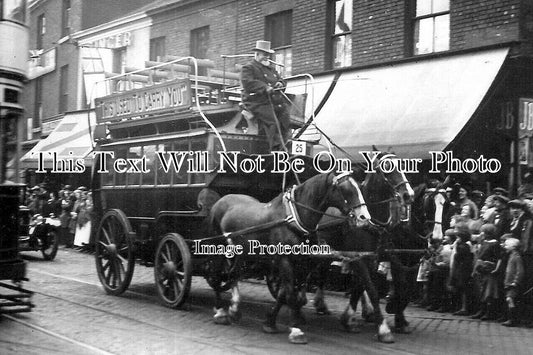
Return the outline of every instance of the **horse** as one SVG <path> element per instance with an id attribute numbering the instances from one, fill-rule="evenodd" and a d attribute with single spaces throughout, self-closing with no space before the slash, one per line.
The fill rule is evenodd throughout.
<path id="1" fill-rule="evenodd" d="M 262 203 L 250 196 L 233 194 L 224 196 L 213 205 L 210 212 L 210 225 L 213 232 L 226 235 L 227 244 L 241 245 L 245 252 L 240 256 L 236 256 L 238 264 L 239 257 L 258 258 L 251 256 L 251 242 L 272 245 L 296 246 L 311 238 L 309 234 L 316 226 L 328 207 L 334 207 L 340 210 L 352 227 L 361 227 L 368 224 L 370 217 L 365 201 L 358 185 L 350 173 L 335 174 L 328 173 L 314 176 L 303 183 L 276 197 L 268 203 Z M 271 256 L 279 268 L 280 288 L 274 305 L 267 314 L 267 318 L 263 326 L 263 331 L 269 333 L 277 332 L 276 321 L 277 315 L 284 303 L 290 308 L 290 327 L 289 342 L 294 343 L 307 343 L 307 338 L 298 325 L 302 321 L 301 308 L 305 303 L 305 297 L 300 294 L 305 289 L 300 289 L 301 281 L 307 275 L 302 275 L 302 267 L 294 268 L 295 262 L 302 262 L 304 256 L 279 253 Z M 238 320 L 240 316 L 239 304 L 240 300 L 238 285 L 240 267 L 232 268 L 236 274 L 231 281 L 231 303 L 227 311 L 223 309 L 220 290 L 215 289 L 216 301 L 214 321 L 218 324 L 228 324 L 233 320 Z M 276 224 L 279 220 L 287 221 L 286 223 Z M 241 233 L 245 229 L 248 233 Z"/>
<path id="2" fill-rule="evenodd" d="M 341 322 L 345 329 L 352 332 L 359 332 L 354 315 L 357 303 L 363 294 L 370 300 L 362 303 L 365 308 L 370 302 L 374 311 L 374 320 L 378 329 L 378 340 L 387 343 L 393 342 L 394 338 L 381 312 L 378 293 L 375 286 L 371 271 L 375 269 L 375 252 L 383 242 L 383 234 L 400 224 L 410 220 L 410 206 L 414 197 L 414 192 L 404 174 L 396 169 L 386 172 L 378 168 L 375 173 L 366 174 L 362 187 L 362 191 L 372 216 L 371 223 L 376 227 L 372 233 L 362 229 L 357 229 L 354 234 L 341 225 L 335 228 L 319 228 L 318 238 L 329 244 L 334 250 L 351 251 L 365 251 L 369 254 L 350 260 L 351 275 L 352 279 L 350 283 L 350 301 L 341 317 Z M 325 267 L 323 263 L 319 271 L 317 289 L 314 300 L 315 308 L 318 314 L 329 314 L 323 295 Z M 378 153 L 377 158 L 380 164 L 375 164 L 380 167 L 382 161 L 399 159 L 393 154 Z M 326 216 L 321 221 L 319 225 L 326 226 L 330 223 L 331 218 Z M 365 313 L 371 313 L 370 309 L 364 309 Z"/>

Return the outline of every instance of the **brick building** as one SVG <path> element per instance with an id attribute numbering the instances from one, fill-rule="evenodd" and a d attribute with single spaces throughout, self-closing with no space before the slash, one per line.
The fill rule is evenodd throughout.
<path id="1" fill-rule="evenodd" d="M 317 114 L 316 120 L 335 141 L 352 152 L 367 148 L 372 139 L 376 145 L 391 149 L 402 155 L 427 159 L 431 150 L 451 149 L 458 157 L 467 158 L 483 155 L 500 159 L 503 166 L 501 172 L 488 177 L 472 175 L 475 184 L 486 186 L 519 184 L 520 171 L 533 164 L 533 150 L 529 147 L 527 158 L 518 159 L 518 147 L 529 143 L 528 120 L 533 120 L 533 86 L 533 4 L 527 0 L 433 0 L 429 1 L 415 0 L 287 0 L 271 1 L 249 0 L 158 0 L 141 7 L 107 26 L 83 19 L 73 37 L 81 44 L 125 31 L 128 16 L 136 13 L 151 23 L 142 38 L 144 45 L 131 49 L 126 46 L 110 55 L 123 55 L 118 69 L 116 59 L 104 59 L 105 71 L 118 72 L 132 66 L 140 67 L 145 60 L 162 60 L 167 56 L 193 56 L 209 59 L 232 70 L 246 59 L 228 59 L 220 56 L 250 53 L 257 39 L 270 39 L 277 53 L 274 61 L 285 65 L 279 69 L 286 75 L 313 73 L 317 81 L 316 97 L 307 106 Z M 69 88 L 66 110 L 82 109 L 84 99 L 81 52 L 77 46 L 59 44 L 55 74 L 68 63 L 68 70 L 74 72 L 76 89 Z M 58 74 L 54 76 L 51 93 L 56 103 L 49 108 L 42 107 L 45 119 L 58 114 L 62 89 Z M 31 11 L 37 15 L 37 10 L 62 1 L 37 1 Z M 28 112 L 35 112 L 35 96 L 29 88 Z M 50 42 L 59 39 L 50 35 Z M 525 128 L 519 132 L 520 121 Z"/>

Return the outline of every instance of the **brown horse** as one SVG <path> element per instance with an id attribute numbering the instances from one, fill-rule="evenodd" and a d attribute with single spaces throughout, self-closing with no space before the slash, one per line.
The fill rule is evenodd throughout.
<path id="1" fill-rule="evenodd" d="M 262 203 L 252 197 L 244 195 L 226 195 L 216 202 L 211 209 L 210 221 L 213 231 L 227 235 L 227 244 L 239 245 L 243 246 L 243 254 L 237 257 L 236 264 L 240 258 L 258 259 L 257 252 L 253 250 L 252 244 L 271 245 L 281 245 L 294 251 L 294 247 L 305 245 L 310 241 L 309 233 L 314 230 L 328 207 L 338 208 L 354 227 L 366 225 L 371 218 L 358 185 L 349 172 L 338 175 L 329 173 L 314 176 L 286 193 L 281 194 L 268 203 Z M 290 308 L 290 330 L 289 341 L 293 343 L 307 343 L 307 337 L 300 329 L 298 324 L 301 320 L 301 308 L 305 303 L 305 298 L 300 295 L 306 290 L 300 287 L 306 276 L 305 268 L 300 266 L 307 258 L 290 251 L 267 256 L 279 267 L 280 287 L 275 303 L 268 315 L 262 330 L 268 333 L 276 332 L 276 316 L 284 303 Z M 231 319 L 238 319 L 240 297 L 238 287 L 239 267 L 235 267 L 233 272 L 238 274 L 233 277 L 231 304 L 228 311 L 222 308 L 220 291 L 216 289 L 216 306 L 215 323 L 228 324 Z M 266 228 L 253 228 L 257 226 L 266 226 Z M 284 220 L 288 222 L 276 223 Z"/>

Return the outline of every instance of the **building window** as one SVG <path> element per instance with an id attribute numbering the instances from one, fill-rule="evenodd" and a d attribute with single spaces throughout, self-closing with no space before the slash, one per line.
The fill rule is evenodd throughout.
<path id="1" fill-rule="evenodd" d="M 43 49 L 43 38 L 46 31 L 46 19 L 44 14 L 41 15 L 37 17 L 37 29 L 36 38 L 37 42 L 36 45 L 37 49 Z"/>
<path id="2" fill-rule="evenodd" d="M 207 52 L 209 44 L 209 25 L 204 27 L 198 28 L 191 31 L 190 38 L 190 50 L 191 56 L 201 59 L 207 59 Z M 207 68 L 203 67 L 198 69 L 198 75 L 207 75 Z"/>
<path id="3" fill-rule="evenodd" d="M 282 76 L 289 76 L 292 71 L 292 10 L 280 12 L 265 17 L 265 39 L 271 42 L 272 49 L 276 51 L 273 60 L 277 63 L 281 64 L 279 71 Z"/>
<path id="4" fill-rule="evenodd" d="M 17 22 L 25 25 L 26 11 L 26 0 L 5 0 L 0 2 L 0 18 L 3 20 L 7 20 Z"/>
<path id="5" fill-rule="evenodd" d="M 414 21 L 414 31 L 413 40 L 414 44 L 413 53 L 417 55 L 443 51 L 449 50 L 450 38 L 450 0 L 416 0 L 416 7 Z"/>
<path id="6" fill-rule="evenodd" d="M 59 95 L 60 93 L 59 102 L 59 113 L 63 113 L 67 111 L 68 99 L 68 65 L 65 65 L 61 67 L 60 72 L 60 82 Z"/>
<path id="7" fill-rule="evenodd" d="M 35 84 L 35 93 L 34 108 L 32 128 L 39 128 L 41 125 L 43 113 L 42 100 L 42 90 L 43 92 L 42 83 L 42 79 L 43 78 L 39 77 L 34 80 Z"/>
<path id="8" fill-rule="evenodd" d="M 69 0 L 63 0 L 62 17 L 62 37 L 66 36 L 70 34 L 70 21 L 71 1 Z"/>
<path id="9" fill-rule="evenodd" d="M 165 56 L 166 47 L 165 46 L 165 37 L 157 37 L 159 38 L 154 38 L 150 40 L 150 49 L 149 60 L 154 61 L 163 61 L 163 57 Z"/>
<path id="10" fill-rule="evenodd" d="M 330 2 L 328 27 L 330 35 L 329 58 L 330 68 L 335 68 L 346 67 L 352 65 L 352 26 L 353 0 L 335 0 Z"/>
<path id="11" fill-rule="evenodd" d="M 114 49 L 113 52 L 113 73 L 119 74 L 123 74 L 126 64 L 126 48 L 124 47 L 122 48 Z"/>

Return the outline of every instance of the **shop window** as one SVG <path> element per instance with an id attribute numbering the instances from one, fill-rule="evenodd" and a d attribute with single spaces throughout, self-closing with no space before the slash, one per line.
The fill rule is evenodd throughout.
<path id="1" fill-rule="evenodd" d="M 328 27 L 330 42 L 327 53 L 329 65 L 329 68 L 337 68 L 351 66 L 352 64 L 352 26 L 353 0 L 334 0 L 329 3 L 328 14 L 329 19 L 327 29 Z"/>
<path id="2" fill-rule="evenodd" d="M 26 0 L 4 0 L 0 2 L 0 18 L 3 20 L 13 21 L 18 23 L 25 24 L 26 12 Z"/>
<path id="3" fill-rule="evenodd" d="M 272 49 L 276 51 L 274 55 L 273 60 L 281 65 L 278 70 L 282 76 L 287 76 L 291 75 L 292 69 L 292 10 L 289 10 L 276 13 L 265 17 L 265 39 L 271 42 Z"/>
<path id="4" fill-rule="evenodd" d="M 63 113 L 67 111 L 68 105 L 68 65 L 65 65 L 61 67 L 60 72 L 60 82 L 59 95 L 60 93 L 59 102 L 59 113 Z"/>
<path id="5" fill-rule="evenodd" d="M 159 38 L 154 38 L 150 40 L 150 51 L 149 60 L 154 61 L 163 61 L 163 59 L 166 53 L 165 41 L 166 37 L 157 37 Z"/>
<path id="6" fill-rule="evenodd" d="M 102 186 L 113 186 L 114 182 L 114 173 L 112 165 L 113 160 L 115 159 L 110 157 L 104 156 L 104 154 L 100 155 L 100 159 L 106 159 L 106 165 L 108 171 L 110 171 L 106 173 L 104 172 L 100 173 Z M 100 162 L 97 163 L 100 164 Z"/>
<path id="7" fill-rule="evenodd" d="M 39 16 L 38 15 L 37 22 L 36 45 L 37 49 L 43 49 L 43 39 L 44 35 L 46 32 L 46 19 L 44 14 L 43 14 Z"/>
<path id="8" fill-rule="evenodd" d="M 66 36 L 70 34 L 70 21 L 71 1 L 69 0 L 63 0 L 62 15 L 62 36 Z"/>
<path id="9" fill-rule="evenodd" d="M 450 0 L 415 0 L 414 21 L 413 27 L 414 31 L 413 36 L 413 51 L 414 55 L 425 54 L 449 50 L 450 40 Z"/>
<path id="10" fill-rule="evenodd" d="M 204 27 L 198 28 L 191 31 L 190 38 L 190 50 L 191 56 L 201 59 L 206 59 L 209 45 L 209 25 Z M 207 75 L 207 68 L 203 67 L 198 68 L 198 75 L 204 76 Z"/>

